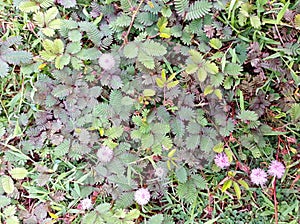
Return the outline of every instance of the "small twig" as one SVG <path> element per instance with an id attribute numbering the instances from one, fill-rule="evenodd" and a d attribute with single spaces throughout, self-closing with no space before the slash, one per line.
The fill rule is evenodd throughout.
<path id="1" fill-rule="evenodd" d="M 131 19 L 130 25 L 127 31 L 125 36 L 124 37 L 123 45 L 127 44 L 128 42 L 128 37 L 133 25 L 135 18 L 136 17 L 138 12 L 139 12 L 139 10 L 141 7 L 144 1 L 145 0 L 141 0 L 141 1 L 138 6 L 136 10 L 135 9 Z"/>

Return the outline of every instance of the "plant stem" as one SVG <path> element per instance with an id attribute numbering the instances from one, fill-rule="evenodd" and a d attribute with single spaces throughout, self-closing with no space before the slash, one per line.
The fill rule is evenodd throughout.
<path id="1" fill-rule="evenodd" d="M 136 10 L 134 10 L 131 20 L 130 25 L 128 29 L 124 38 L 123 45 L 124 45 L 128 43 L 128 36 L 133 25 L 135 18 L 136 17 L 138 12 L 139 12 L 139 10 L 141 7 L 144 1 L 145 0 L 141 0 L 141 1 L 138 6 Z"/>
<path id="2" fill-rule="evenodd" d="M 274 177 L 273 185 L 273 189 L 274 205 L 275 220 L 275 224 L 278 224 L 278 211 L 277 204 L 278 204 L 276 196 L 276 177 Z"/>

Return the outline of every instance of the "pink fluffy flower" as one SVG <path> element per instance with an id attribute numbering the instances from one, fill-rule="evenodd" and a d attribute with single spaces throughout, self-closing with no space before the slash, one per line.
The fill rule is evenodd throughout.
<path id="1" fill-rule="evenodd" d="M 106 53 L 101 55 L 98 61 L 100 66 L 105 70 L 109 70 L 113 69 L 116 63 L 116 62 L 112 54 Z"/>
<path id="2" fill-rule="evenodd" d="M 217 166 L 221 168 L 229 167 L 230 165 L 229 159 L 228 158 L 226 154 L 224 153 L 219 153 L 215 156 L 214 160 Z"/>
<path id="3" fill-rule="evenodd" d="M 251 171 L 250 177 L 252 182 L 257 185 L 262 185 L 266 183 L 267 181 L 267 175 L 265 171 L 259 168 L 256 168 Z"/>
<path id="4" fill-rule="evenodd" d="M 88 210 L 92 208 L 93 204 L 92 205 L 92 200 L 90 198 L 86 198 L 82 200 L 81 201 L 78 207 L 78 208 L 84 210 Z"/>
<path id="5" fill-rule="evenodd" d="M 269 167 L 268 172 L 269 175 L 276 177 L 279 179 L 284 175 L 285 171 L 285 166 L 280 162 L 276 160 L 272 161 Z"/>
<path id="6" fill-rule="evenodd" d="M 113 157 L 114 153 L 113 154 L 113 150 L 112 150 L 106 146 L 102 146 L 97 152 L 97 156 L 99 160 L 100 161 L 106 163 L 111 161 Z"/>
<path id="7" fill-rule="evenodd" d="M 137 203 L 141 205 L 144 205 L 148 203 L 150 199 L 150 193 L 148 189 L 146 188 L 141 188 L 137 190 L 134 195 L 134 198 Z"/>

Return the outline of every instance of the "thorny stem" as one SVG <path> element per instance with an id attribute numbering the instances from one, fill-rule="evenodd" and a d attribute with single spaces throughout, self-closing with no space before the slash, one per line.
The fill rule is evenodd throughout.
<path id="1" fill-rule="evenodd" d="M 128 42 L 128 36 L 130 32 L 134 22 L 135 18 L 136 17 L 138 12 L 139 12 L 139 10 L 141 7 L 144 1 L 145 0 L 141 0 L 141 1 L 136 9 L 135 9 L 131 19 L 130 25 L 128 29 L 124 38 L 123 45 L 127 44 Z"/>

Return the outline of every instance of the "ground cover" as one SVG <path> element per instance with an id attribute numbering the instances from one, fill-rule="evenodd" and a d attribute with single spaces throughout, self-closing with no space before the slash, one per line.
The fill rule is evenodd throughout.
<path id="1" fill-rule="evenodd" d="M 300 1 L 260 0 L 253 1 L 239 0 L 151 0 L 2 0 L 0 4 L 0 104 L 0 223 L 14 224 L 19 223 L 148 223 L 152 224 L 169 223 L 284 223 L 297 224 L 300 220 L 300 162 L 299 157 L 300 99 Z"/>

